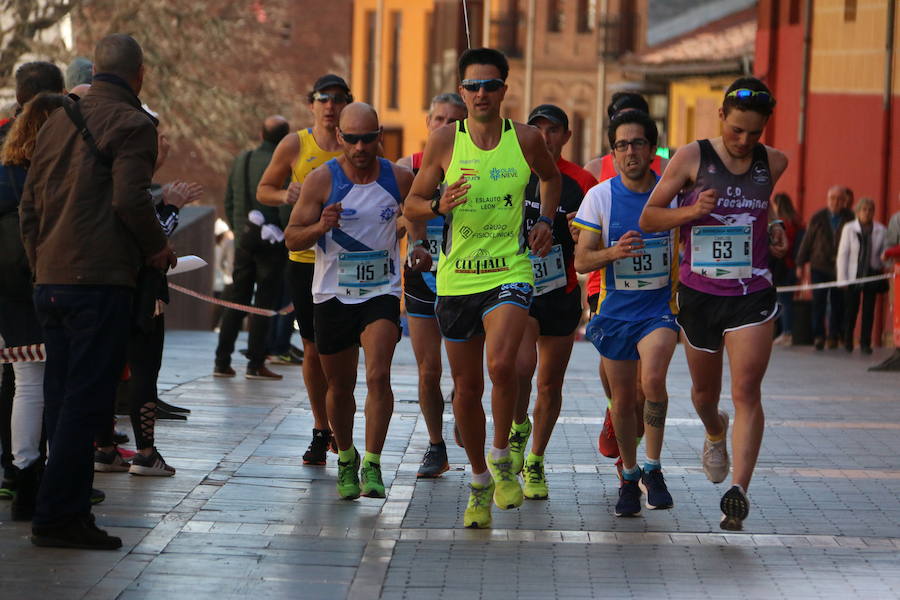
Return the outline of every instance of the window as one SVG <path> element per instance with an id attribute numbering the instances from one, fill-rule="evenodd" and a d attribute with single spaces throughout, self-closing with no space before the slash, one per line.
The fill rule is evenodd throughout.
<path id="1" fill-rule="evenodd" d="M 577 0 L 577 29 L 578 33 L 586 33 L 593 32 L 595 28 L 596 18 L 596 0 Z"/>
<path id="2" fill-rule="evenodd" d="M 391 14 L 391 42 L 389 72 L 389 90 L 388 107 L 394 109 L 398 108 L 399 98 L 400 57 L 402 24 L 402 13 L 394 10 Z"/>
<path id="3" fill-rule="evenodd" d="M 375 11 L 367 11 L 365 15 L 366 31 L 366 50 L 367 48 L 365 79 L 365 88 L 364 97 L 366 102 L 370 104 L 374 103 L 374 77 L 376 70 L 375 58 L 376 34 L 376 16 Z"/>
<path id="4" fill-rule="evenodd" d="M 560 32 L 564 30 L 565 12 L 562 5 L 562 0 L 548 0 L 547 4 L 548 6 L 547 29 L 550 32 Z"/>
<path id="5" fill-rule="evenodd" d="M 844 22 L 855 22 L 857 13 L 857 0 L 844 0 Z"/>
<path id="6" fill-rule="evenodd" d="M 509 57 L 521 57 L 523 52 L 522 43 L 522 38 L 525 36 L 520 35 L 520 25 L 524 28 L 525 20 L 520 9 L 518 0 L 507 0 L 505 4 L 505 9 L 497 20 L 493 21 L 497 25 L 499 48 L 502 51 Z"/>
<path id="7" fill-rule="evenodd" d="M 573 112 L 570 127 L 572 134 L 570 149 L 571 155 L 570 160 L 579 165 L 584 164 L 584 158 L 586 154 L 584 147 L 587 142 L 587 138 L 585 134 L 585 119 L 579 112 Z"/>
<path id="8" fill-rule="evenodd" d="M 797 25 L 800 21 L 800 15 L 801 11 L 800 4 L 800 0 L 790 0 L 789 7 L 789 16 L 788 21 L 790 25 Z"/>

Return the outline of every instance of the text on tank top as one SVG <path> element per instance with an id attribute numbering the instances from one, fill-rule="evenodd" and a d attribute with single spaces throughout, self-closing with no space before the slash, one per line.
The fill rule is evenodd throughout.
<path id="1" fill-rule="evenodd" d="M 766 147 L 758 143 L 753 150 L 749 169 L 741 174 L 734 174 L 728 170 L 709 140 L 699 140 L 700 162 L 694 185 L 678 194 L 678 206 L 692 206 L 703 190 L 712 188 L 718 191 L 717 203 L 711 214 L 681 226 L 680 233 L 682 256 L 680 271 L 680 282 L 696 290 L 713 295 L 730 296 L 746 295 L 770 287 L 773 281 L 768 266 L 769 257 L 768 228 L 769 203 L 773 185 Z"/>
<path id="2" fill-rule="evenodd" d="M 316 141 L 311 127 L 297 131 L 300 147 L 300 151 L 296 160 L 291 166 L 291 182 L 298 182 L 302 183 L 311 171 L 331 159 L 340 156 L 342 150 L 331 152 L 323 150 Z M 295 262 L 306 263 L 315 263 L 315 255 L 312 247 L 310 249 L 289 252 L 289 259 Z"/>
<path id="3" fill-rule="evenodd" d="M 484 150 L 476 146 L 467 130 L 467 120 L 457 122 L 452 155 L 443 183 L 449 184 L 464 177 L 471 187 L 466 194 L 467 202 L 456 207 L 446 218 L 445 238 L 438 269 L 437 286 L 440 295 L 465 295 L 483 292 L 507 283 L 533 283 L 532 269 L 525 238 L 524 213 L 525 189 L 532 171 L 522 152 L 513 123 L 507 119 L 502 122 L 500 141 L 494 149 Z"/>

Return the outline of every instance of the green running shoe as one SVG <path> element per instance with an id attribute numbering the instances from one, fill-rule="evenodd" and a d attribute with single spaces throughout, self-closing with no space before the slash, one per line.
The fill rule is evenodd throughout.
<path id="1" fill-rule="evenodd" d="M 544 472 L 544 464 L 542 460 L 526 461 L 524 466 L 523 475 L 525 482 L 523 493 L 525 498 L 536 500 L 547 499 L 549 495 L 548 488 Z"/>
<path id="2" fill-rule="evenodd" d="M 464 526 L 467 528 L 489 528 L 492 522 L 491 507 L 491 502 L 495 487 L 493 480 L 488 485 L 480 486 L 474 483 L 470 483 L 470 494 L 467 506 L 464 515 Z"/>
<path id="3" fill-rule="evenodd" d="M 382 479 L 380 464 L 367 462 L 364 462 L 360 471 L 360 477 L 362 481 L 361 492 L 362 496 L 373 498 L 385 498 L 385 488 Z"/>
<path id="4" fill-rule="evenodd" d="M 360 490 L 358 474 L 360 462 L 360 457 L 357 450 L 353 462 L 347 462 L 337 461 L 338 469 L 337 490 L 340 497 L 345 500 L 356 500 L 360 495 Z"/>
<path id="5" fill-rule="evenodd" d="M 513 469 L 513 473 L 518 474 L 523 470 L 526 447 L 532 431 L 532 423 L 527 416 L 524 425 L 527 425 L 527 431 L 520 431 L 515 428 L 515 422 L 511 428 L 508 439 Z"/>
<path id="6" fill-rule="evenodd" d="M 494 497 L 494 501 L 498 508 L 505 510 L 519 507 L 523 502 L 523 492 L 517 476 L 513 470 L 512 457 L 507 457 L 495 460 L 489 454 L 487 457 L 487 463 L 493 479 L 495 483 Z"/>

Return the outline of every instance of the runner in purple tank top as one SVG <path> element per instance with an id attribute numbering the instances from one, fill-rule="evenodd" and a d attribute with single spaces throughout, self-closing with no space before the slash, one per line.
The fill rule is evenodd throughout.
<path id="1" fill-rule="evenodd" d="M 681 255 L 678 323 L 682 330 L 692 382 L 692 401 L 706 429 L 702 461 L 705 475 L 716 484 L 726 480 L 730 469 L 726 440 L 730 416 L 719 408 L 724 348 L 728 352 L 734 408 L 732 487 L 721 497 L 722 529 L 740 530 L 750 508 L 746 493 L 758 456 L 764 428 L 764 414 L 761 402 L 761 383 L 771 354 L 774 319 L 778 312 L 776 294 L 767 265 L 770 254 L 780 258 L 786 251 L 786 240 L 781 222 L 771 219 L 770 195 L 789 162 L 782 152 L 758 142 L 776 103 L 769 90 L 760 80 L 746 76 L 730 84 L 719 112 L 722 123 L 722 137 L 694 142 L 680 149 L 670 162 L 643 211 L 639 226 L 647 233 L 680 227 Z M 677 195 L 678 208 L 668 208 Z"/>

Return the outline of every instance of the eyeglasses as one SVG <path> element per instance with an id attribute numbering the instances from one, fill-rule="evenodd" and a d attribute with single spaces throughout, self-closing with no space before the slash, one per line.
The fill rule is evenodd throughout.
<path id="1" fill-rule="evenodd" d="M 381 133 L 381 127 L 376 131 L 358 134 L 346 133 L 340 130 L 340 133 L 345 142 L 349 144 L 354 145 L 361 141 L 365 144 L 369 144 L 375 141 Z"/>
<path id="2" fill-rule="evenodd" d="M 649 141 L 644 138 L 636 138 L 631 140 L 619 140 L 613 145 L 614 150 L 621 152 L 626 152 L 631 145 L 636 151 L 646 148 L 649 144 Z"/>
<path id="3" fill-rule="evenodd" d="M 312 95 L 314 100 L 321 103 L 327 103 L 329 100 L 336 104 L 346 104 L 350 101 L 347 95 L 340 93 L 329 93 L 316 92 Z"/>
<path id="4" fill-rule="evenodd" d="M 726 98 L 734 98 L 738 100 L 751 100 L 755 99 L 771 105 L 775 100 L 769 92 L 740 88 L 732 91 L 726 94 Z"/>
<path id="5" fill-rule="evenodd" d="M 498 90 L 505 85 L 505 80 L 494 78 L 496 79 L 465 79 L 461 81 L 461 87 L 466 90 L 472 92 L 476 92 L 483 87 L 486 92 L 493 92 Z"/>

